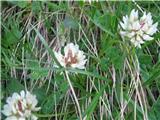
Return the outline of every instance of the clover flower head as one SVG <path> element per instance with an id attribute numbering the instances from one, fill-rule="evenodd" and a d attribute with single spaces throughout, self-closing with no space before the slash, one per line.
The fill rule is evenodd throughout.
<path id="1" fill-rule="evenodd" d="M 6 101 L 8 103 L 4 105 L 2 112 L 7 118 L 4 120 L 27 120 L 25 119 L 37 120 L 38 118 L 34 115 L 31 113 L 37 111 L 41 108 L 40 107 L 36 107 L 36 106 L 38 102 L 35 95 L 33 95 L 28 91 L 24 92 L 26 91 L 21 91 L 20 94 L 16 93 L 13 93 L 11 97 L 8 97 Z"/>
<path id="2" fill-rule="evenodd" d="M 59 52 L 55 52 L 55 55 L 57 59 L 61 65 L 61 66 L 66 67 L 70 67 L 74 68 L 83 69 L 85 68 L 85 64 L 87 60 L 85 58 L 87 57 L 85 56 L 83 51 L 79 50 L 79 47 L 76 43 L 75 45 L 72 43 L 70 43 L 68 44 L 64 47 L 64 54 L 63 56 L 59 50 Z"/>
<path id="3" fill-rule="evenodd" d="M 123 16 L 123 20 L 121 22 L 120 20 L 119 26 L 120 30 L 120 34 L 122 37 L 126 37 L 133 43 L 135 47 L 137 47 L 141 48 L 141 44 L 142 44 L 146 41 L 153 40 L 153 37 L 152 37 L 154 33 L 156 33 L 158 29 L 157 30 L 158 23 L 153 24 L 153 22 L 152 18 L 151 13 L 146 14 L 146 12 L 144 12 L 142 17 L 140 19 L 138 15 L 138 10 L 133 9 L 130 14 L 130 16 L 126 15 L 127 16 Z"/>

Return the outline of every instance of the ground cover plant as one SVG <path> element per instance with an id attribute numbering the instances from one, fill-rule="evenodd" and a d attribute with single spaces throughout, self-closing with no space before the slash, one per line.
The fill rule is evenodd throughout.
<path id="1" fill-rule="evenodd" d="M 160 65 L 160 35 L 159 31 L 160 17 L 160 2 L 152 1 L 124 1 L 122 2 L 114 1 L 31 1 L 2 1 L 1 4 L 1 114 L 1 119 L 12 120 L 103 120 L 159 120 L 160 118 Z"/>

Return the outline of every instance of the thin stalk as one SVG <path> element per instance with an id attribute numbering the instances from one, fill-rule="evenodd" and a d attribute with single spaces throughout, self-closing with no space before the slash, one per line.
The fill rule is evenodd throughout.
<path id="1" fill-rule="evenodd" d="M 69 77 L 67 71 L 65 71 L 65 74 L 70 87 L 74 98 L 77 105 L 77 107 L 79 114 L 80 120 L 82 120 L 82 116 L 80 106 L 77 98 L 73 87 Z"/>

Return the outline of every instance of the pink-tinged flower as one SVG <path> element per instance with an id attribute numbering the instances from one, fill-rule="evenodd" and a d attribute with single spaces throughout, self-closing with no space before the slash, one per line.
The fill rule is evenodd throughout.
<path id="1" fill-rule="evenodd" d="M 61 66 L 66 67 L 70 67 L 74 68 L 83 69 L 85 68 L 85 64 L 87 60 L 85 58 L 87 57 L 85 56 L 83 51 L 79 50 L 79 46 L 77 44 L 75 45 L 72 43 L 70 43 L 68 44 L 64 47 L 64 54 L 63 56 L 59 50 L 59 52 L 55 52 L 55 55 L 57 59 L 61 65 Z"/>
<path id="2" fill-rule="evenodd" d="M 7 118 L 4 120 L 27 120 L 25 119 L 37 120 L 38 118 L 34 115 L 31 113 L 37 111 L 41 108 L 40 107 L 36 107 L 36 106 L 38 102 L 35 95 L 33 95 L 29 92 L 21 91 L 20 94 L 16 93 L 12 93 L 14 94 L 12 96 L 7 98 L 6 102 L 8 103 L 4 105 L 2 112 Z"/>
<path id="3" fill-rule="evenodd" d="M 157 30 L 158 23 L 153 24 L 153 22 L 152 18 L 151 13 L 146 14 L 146 12 L 144 12 L 142 17 L 140 18 L 139 19 L 138 13 L 139 12 L 134 10 L 136 9 L 133 9 L 130 14 L 130 16 L 126 15 L 127 16 L 123 16 L 123 20 L 119 23 L 120 30 L 120 34 L 122 37 L 126 37 L 127 38 L 133 43 L 135 47 L 141 47 L 141 43 L 142 44 L 146 41 L 153 40 L 153 37 L 152 37 L 154 33 L 156 33 L 158 29 Z"/>

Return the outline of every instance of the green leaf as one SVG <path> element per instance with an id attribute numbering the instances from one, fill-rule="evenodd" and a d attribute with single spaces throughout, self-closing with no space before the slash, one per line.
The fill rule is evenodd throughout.
<path id="1" fill-rule="evenodd" d="M 34 13 L 38 13 L 41 12 L 41 3 L 43 2 L 37 1 L 32 1 L 32 10 Z"/>
<path id="2" fill-rule="evenodd" d="M 73 18 L 70 16 L 66 16 L 66 17 L 63 22 L 65 28 L 67 28 L 78 29 L 78 25 L 79 26 L 77 21 Z"/>
<path id="3" fill-rule="evenodd" d="M 33 27 L 33 28 L 39 37 L 41 41 L 50 54 L 53 59 L 57 65 L 61 68 L 62 67 L 56 58 L 54 53 L 48 45 L 46 41 L 36 28 Z"/>
<path id="4" fill-rule="evenodd" d="M 86 111 L 85 112 L 86 117 L 87 116 L 86 120 L 89 120 L 91 116 L 91 115 L 94 111 L 96 107 L 100 97 L 103 93 L 103 92 L 106 87 L 106 86 L 107 85 L 103 86 L 99 92 L 97 93 L 96 94 L 89 106 L 88 106 Z"/>
<path id="5" fill-rule="evenodd" d="M 22 34 L 18 26 L 18 22 L 17 24 L 15 20 L 14 23 L 14 24 L 7 26 L 6 25 L 2 23 L 2 27 L 3 27 L 5 31 L 4 36 L 3 40 L 2 38 L 3 45 L 8 47 L 9 46 L 13 47 L 12 46 L 12 45 L 16 45 L 18 41 L 19 41 L 22 36 Z"/>
<path id="6" fill-rule="evenodd" d="M 69 72 L 74 73 L 76 73 L 77 75 L 77 73 L 89 76 L 94 77 L 101 80 L 105 80 L 106 82 L 110 82 L 110 80 L 106 77 L 100 75 L 96 72 L 91 72 L 77 69 L 69 68 L 64 69 L 66 68 L 51 68 L 47 67 L 49 68 L 42 68 L 41 70 L 45 70 L 43 71 L 48 70 L 52 70 L 58 72 L 62 72 L 66 70 Z M 30 70 L 40 70 L 38 68 L 30 67 L 25 67 L 27 68 L 23 68 L 23 69 Z M 19 67 L 15 66 L 16 69 L 22 69 L 22 68 L 23 67 Z"/>
<path id="7" fill-rule="evenodd" d="M 46 90 L 42 87 L 40 88 L 35 88 L 33 91 L 33 92 L 36 96 L 38 100 L 38 102 L 39 104 L 43 102 L 47 96 L 46 94 Z"/>
<path id="8" fill-rule="evenodd" d="M 148 85 L 152 84 L 153 81 L 157 79 L 160 79 L 160 69 L 159 68 L 155 69 L 152 73 L 152 74 L 149 79 L 144 82 L 144 85 Z"/>
<path id="9" fill-rule="evenodd" d="M 45 70 L 41 70 L 41 68 L 38 69 L 40 70 L 34 71 L 33 70 L 30 76 L 32 80 L 34 80 L 45 77 L 48 75 L 48 71 L 47 70 L 43 71 Z"/>
<path id="10" fill-rule="evenodd" d="M 51 81 L 52 84 L 55 85 L 55 81 L 59 89 L 59 92 L 64 93 L 66 92 L 69 86 L 68 87 L 68 83 L 65 79 L 64 81 L 64 76 L 62 75 L 58 72 L 58 73 L 54 75 L 57 76 L 53 79 Z"/>
<path id="11" fill-rule="evenodd" d="M 116 69 L 121 69 L 123 66 L 123 64 L 125 57 L 124 53 L 121 52 L 119 48 L 113 47 L 109 47 L 111 48 L 106 49 L 106 59 L 108 59 L 108 61 L 105 61 L 110 63 L 113 64 Z"/>
<path id="12" fill-rule="evenodd" d="M 10 79 L 9 83 L 7 85 L 7 89 L 11 95 L 13 92 L 18 92 L 18 93 L 22 90 L 24 90 L 24 86 L 17 80 L 13 78 L 14 79 Z"/>
<path id="13" fill-rule="evenodd" d="M 148 112 L 149 114 L 149 119 L 152 120 L 159 120 L 160 112 L 160 97 L 159 97 L 152 107 L 150 111 Z"/>
<path id="14" fill-rule="evenodd" d="M 56 98 L 56 94 L 51 94 L 51 95 L 47 97 L 47 100 L 42 107 L 43 108 L 42 111 L 44 113 L 51 113 L 54 109 L 55 102 L 54 104 L 54 102 L 57 97 Z M 57 100 L 56 99 L 56 101 L 57 101 Z"/>
<path id="15" fill-rule="evenodd" d="M 47 4 L 49 9 L 52 11 L 58 10 L 61 11 L 59 10 L 64 10 L 64 11 L 68 9 L 67 4 L 62 2 L 58 4 L 48 1 L 45 3 Z"/>
<path id="16" fill-rule="evenodd" d="M 95 73 L 87 71 L 77 69 L 67 68 L 66 70 L 69 72 L 73 73 L 77 73 L 82 74 L 93 77 L 103 80 L 109 81 L 107 78 L 102 76 L 97 73 Z"/>
<path id="17" fill-rule="evenodd" d="M 141 69 L 141 74 L 142 80 L 147 81 L 149 79 L 150 75 L 148 71 Z"/>
<path id="18" fill-rule="evenodd" d="M 88 15 L 88 16 L 92 22 L 102 30 L 109 34 L 110 35 L 115 38 L 115 34 L 113 34 L 113 30 L 115 33 L 116 27 L 117 27 L 115 23 L 117 22 L 116 18 L 117 17 L 107 12 L 105 14 L 101 14 L 98 10 L 96 10 L 93 17 L 92 17 Z"/>
<path id="19" fill-rule="evenodd" d="M 29 1 L 8 1 L 11 2 L 13 4 L 17 5 L 18 7 L 23 8 L 27 7 L 30 3 Z"/>
<path id="20" fill-rule="evenodd" d="M 43 70 L 43 66 L 42 68 L 37 60 L 34 61 L 34 60 L 30 61 L 27 61 L 27 67 L 31 67 L 35 69 L 31 70 L 30 78 L 33 80 L 36 80 L 40 78 L 46 77 L 48 75 L 48 71 L 50 70 L 44 69 Z"/>
<path id="21" fill-rule="evenodd" d="M 63 97 L 64 94 L 61 95 L 60 92 L 56 92 L 51 94 L 46 98 L 46 100 L 44 102 L 43 106 L 42 104 L 42 112 L 48 114 L 54 111 L 54 106 L 58 104 Z"/>
<path id="22" fill-rule="evenodd" d="M 5 57 L 2 58 L 2 62 L 3 60 L 5 64 L 6 62 L 6 66 L 10 66 L 10 67 L 14 65 L 11 60 L 11 58 L 10 60 L 8 54 L 7 56 L 5 52 L 6 52 L 5 50 L 4 52 L 2 48 L 2 53 L 1 54 Z M 7 51 L 8 52 L 9 51 L 10 53 L 10 50 Z"/>
<path id="23" fill-rule="evenodd" d="M 139 56 L 139 60 L 141 64 L 150 65 L 152 65 L 152 60 L 151 56 L 150 56 L 146 54 L 142 54 Z"/>
<path id="24" fill-rule="evenodd" d="M 102 57 L 104 58 L 101 58 L 100 67 L 101 65 L 101 70 L 105 72 L 106 71 L 108 70 L 109 63 L 107 58 L 106 57 Z"/>

